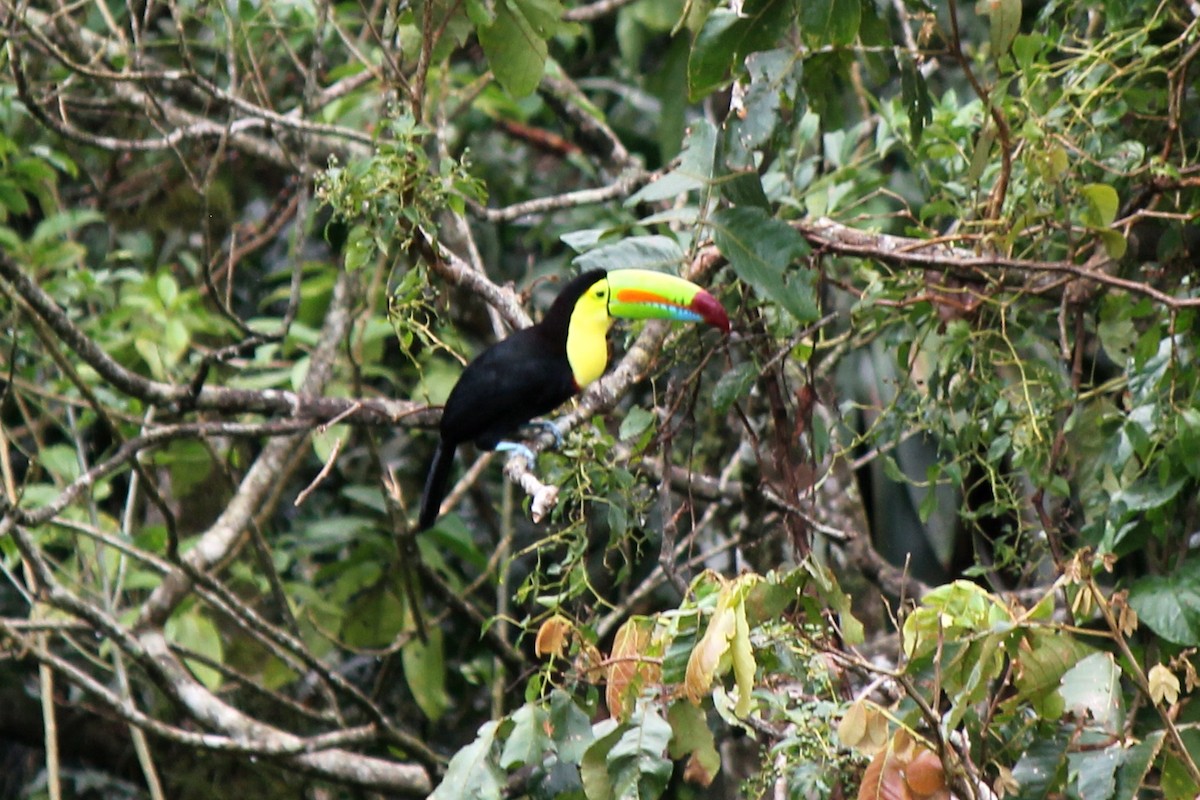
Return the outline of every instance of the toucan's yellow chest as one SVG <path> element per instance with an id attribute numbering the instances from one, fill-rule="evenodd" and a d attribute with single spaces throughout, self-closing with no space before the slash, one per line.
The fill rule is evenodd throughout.
<path id="1" fill-rule="evenodd" d="M 568 329 L 566 348 L 568 361 L 577 387 L 582 389 L 602 375 L 608 363 L 608 352 L 607 333 L 613 322 L 607 310 L 607 285 L 601 280 L 594 289 L 587 292 L 580 298 L 572 312 Z"/>

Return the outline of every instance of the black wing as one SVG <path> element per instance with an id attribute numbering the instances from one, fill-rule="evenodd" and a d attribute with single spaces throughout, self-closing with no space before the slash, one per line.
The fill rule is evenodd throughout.
<path id="1" fill-rule="evenodd" d="M 551 345 L 532 327 L 517 332 L 488 349 L 468 365 L 447 400 L 441 423 L 442 441 L 455 444 L 471 440 L 484 449 L 493 449 L 498 441 L 515 435 L 518 429 L 535 417 L 552 411 L 577 392 L 565 351 Z"/>

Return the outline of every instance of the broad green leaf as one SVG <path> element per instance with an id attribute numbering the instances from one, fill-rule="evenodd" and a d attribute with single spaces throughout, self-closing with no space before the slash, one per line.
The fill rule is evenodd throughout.
<path id="1" fill-rule="evenodd" d="M 797 262 L 811 251 L 805 238 L 785 222 L 767 216 L 764 210 L 753 206 L 720 210 L 711 219 L 714 241 L 740 278 L 766 299 L 778 304 L 802 324 L 814 321 L 819 316 L 815 297 L 812 272 Z"/>
<path id="2" fill-rule="evenodd" d="M 1119 743 L 1097 750 L 1085 750 L 1068 754 L 1068 762 L 1069 778 L 1076 783 L 1081 798 L 1112 798 L 1116 787 L 1116 772 L 1124 760 L 1125 749 Z"/>
<path id="3" fill-rule="evenodd" d="M 34 245 L 39 245 L 66 235 L 78 229 L 87 225 L 104 221 L 104 217 L 97 211 L 90 209 L 63 210 L 49 216 L 38 224 L 30 241 Z"/>
<path id="4" fill-rule="evenodd" d="M 1151 733 L 1142 741 L 1128 748 L 1124 755 L 1123 761 L 1117 773 L 1115 789 L 1112 795 L 1113 800 L 1135 800 L 1140 794 L 1144 781 L 1162 746 L 1166 732 L 1159 730 Z"/>
<path id="5" fill-rule="evenodd" d="M 959 580 L 931 590 L 922 600 L 921 606 L 909 614 L 903 625 L 903 649 L 911 660 L 928 654 L 935 649 L 940 638 L 947 641 L 959 641 L 964 634 L 989 632 L 998 623 L 1012 619 L 1006 608 L 984 589 L 969 581 Z"/>
<path id="6" fill-rule="evenodd" d="M 1025 640 L 1027 645 L 1019 649 L 1015 659 L 1016 663 L 1015 682 L 1019 700 L 1029 703 L 1043 719 L 1054 720 L 1062 714 L 1064 702 L 1059 691 L 1063 675 L 1095 650 L 1073 637 L 1046 630 L 1035 629 L 1028 632 Z"/>
<path id="7" fill-rule="evenodd" d="M 30 207 L 24 191 L 16 182 L 8 179 L 0 179 L 0 219 L 7 219 L 8 214 L 23 215 L 28 213 Z"/>
<path id="8" fill-rule="evenodd" d="M 1091 183 L 1080 187 L 1080 193 L 1086 203 L 1083 215 L 1084 222 L 1092 227 L 1103 228 L 1110 226 L 1114 222 L 1119 206 L 1119 198 L 1115 189 L 1107 184 Z"/>
<path id="9" fill-rule="evenodd" d="M 74 448 L 65 444 L 54 444 L 44 446 L 39 453 L 39 460 L 42 467 L 51 475 L 66 483 L 75 479 L 80 473 L 80 464 L 78 454 Z"/>
<path id="10" fill-rule="evenodd" d="M 330 427 L 319 429 L 313 434 L 312 441 L 314 452 L 319 460 L 324 464 L 329 462 L 336 448 L 340 447 L 350 440 L 351 432 L 349 425 L 335 425 Z"/>
<path id="11" fill-rule="evenodd" d="M 630 207 L 643 203 L 672 199 L 682 194 L 708 186 L 713 181 L 717 130 L 708 120 L 699 120 L 692 124 L 681 156 L 679 166 L 657 180 L 645 186 L 626 200 L 625 205 Z"/>
<path id="12" fill-rule="evenodd" d="M 689 98 L 696 101 L 723 85 L 730 77 L 731 70 L 737 67 L 748 54 L 772 48 L 786 33 L 788 20 L 793 12 L 793 3 L 789 0 L 747 0 L 739 13 L 727 8 L 716 8 L 708 16 L 694 42 L 688 65 Z"/>
<path id="13" fill-rule="evenodd" d="M 216 663 L 224 663 L 224 651 L 221 634 L 214 622 L 195 605 L 189 605 L 170 619 L 165 627 L 165 634 L 169 640 Z M 223 677 L 221 673 L 204 663 L 191 659 L 184 659 L 187 665 L 197 679 L 212 691 L 221 687 Z"/>
<path id="14" fill-rule="evenodd" d="M 862 15 L 861 0 L 804 0 L 800 4 L 800 26 L 805 39 L 815 46 L 828 45 L 849 45 L 853 42 L 858 33 Z"/>
<path id="15" fill-rule="evenodd" d="M 592 726 L 587 715 L 567 692 L 557 688 L 551 695 L 549 716 L 550 736 L 554 744 L 559 759 L 567 763 L 579 765 L 587 749 L 592 743 Z"/>
<path id="16" fill-rule="evenodd" d="M 1036 737 L 1012 770 L 1012 776 L 1020 784 L 1022 798 L 1047 798 L 1052 789 L 1064 778 L 1066 756 L 1062 743 L 1048 737 Z"/>
<path id="17" fill-rule="evenodd" d="M 345 269 L 352 272 L 360 270 L 376 257 L 377 250 L 374 237 L 369 228 L 362 225 L 356 225 L 351 229 L 347 239 L 344 252 Z"/>
<path id="18" fill-rule="evenodd" d="M 1174 499 L 1189 479 L 1185 474 L 1165 485 L 1161 485 L 1156 474 L 1141 479 L 1128 488 L 1116 492 L 1112 497 L 1112 503 L 1119 506 L 1127 512 L 1142 512 L 1163 507 Z"/>
<path id="19" fill-rule="evenodd" d="M 616 797 L 613 779 L 609 765 L 609 755 L 622 735 L 624 727 L 619 725 L 616 720 L 609 718 L 598 723 L 592 727 L 592 741 L 583 754 L 580 764 L 580 773 L 588 800 L 612 800 Z"/>
<path id="20" fill-rule="evenodd" d="M 403 627 L 404 603 L 390 587 L 380 583 L 359 594 L 352 602 L 347 610 L 341 637 L 349 644 L 356 647 L 382 647 L 390 644 Z M 364 565 L 367 569 L 372 565 Z"/>
<path id="21" fill-rule="evenodd" d="M 1193 558 L 1184 561 L 1173 574 L 1162 576 L 1147 576 L 1136 581 L 1130 589 L 1129 603 L 1137 614 L 1140 622 L 1165 639 L 1178 644 L 1191 647 L 1200 645 L 1200 560 Z"/>
<path id="22" fill-rule="evenodd" d="M 537 704 L 526 703 L 511 715 L 512 729 L 505 742 L 499 762 L 504 769 L 511 770 L 518 767 L 539 764 L 551 746 L 551 742 L 546 733 L 548 713 Z"/>
<path id="23" fill-rule="evenodd" d="M 429 797 L 429 800 L 456 800 L 468 798 L 472 800 L 500 800 L 505 784 L 505 777 L 496 762 L 494 751 L 495 737 L 500 723 L 490 720 L 482 726 L 474 742 L 458 751 L 451 759 L 442 782 Z"/>
<path id="24" fill-rule="evenodd" d="M 669 707 L 667 718 L 672 730 L 672 735 L 669 750 L 669 756 L 676 760 L 688 757 L 690 766 L 689 775 L 696 776 L 700 785 L 707 786 L 718 773 L 720 766 L 720 757 L 715 745 L 715 737 L 708 725 L 704 711 L 699 707 L 687 702 L 675 702 Z"/>
<path id="25" fill-rule="evenodd" d="M 442 629 L 434 626 L 427 629 L 425 642 L 417 637 L 408 642 L 401 650 L 401 659 L 406 683 L 417 705 L 429 720 L 435 722 L 439 720 L 452 703 L 446 691 L 446 668 Z M 406 603 L 406 616 L 411 616 Z M 412 631 L 412 622 L 405 626 Z"/>
<path id="26" fill-rule="evenodd" d="M 736 402 L 748 394 L 756 381 L 760 373 L 758 366 L 752 360 L 739 364 L 731 370 L 723 374 L 713 390 L 712 399 L 712 406 L 714 411 L 719 414 L 724 414 Z"/>
<path id="27" fill-rule="evenodd" d="M 655 417 L 653 413 L 639 406 L 634 406 L 629 411 L 621 423 L 618 434 L 619 440 L 624 441 L 635 439 L 651 427 L 655 421 Z"/>
<path id="28" fill-rule="evenodd" d="M 558 32 L 563 10 L 561 4 L 555 0 L 496 0 L 491 7 L 494 11 L 494 20 L 477 28 L 478 37 L 489 64 L 500 83 L 515 97 L 523 97 L 533 92 L 541 81 L 547 56 L 547 39 Z"/>
<path id="29" fill-rule="evenodd" d="M 627 268 L 655 269 L 668 272 L 677 273 L 685 258 L 685 254 L 679 244 L 670 237 L 658 235 L 645 235 L 626 238 L 614 243 L 603 245 L 588 251 L 575 259 L 575 264 L 582 270 L 598 269 L 613 270 Z"/>
<path id="30" fill-rule="evenodd" d="M 1110 653 L 1096 653 L 1083 659 L 1063 675 L 1060 691 L 1065 703 L 1065 709 L 1081 720 L 1089 720 L 1088 724 L 1115 735 L 1123 729 L 1123 705 L 1120 682 L 1121 670 Z"/>
<path id="31" fill-rule="evenodd" d="M 1128 247 L 1128 241 L 1124 235 L 1118 230 L 1110 228 L 1103 228 L 1097 232 L 1105 248 L 1106 253 L 1110 258 L 1119 259 L 1123 257 Z"/>
<path id="32" fill-rule="evenodd" d="M 980 0 L 977 6 L 977 14 L 989 16 L 989 39 L 992 58 L 997 60 L 1008 51 L 1020 29 L 1022 6 L 1021 0 Z"/>
<path id="33" fill-rule="evenodd" d="M 622 799 L 655 798 L 660 797 L 673 771 L 673 764 L 666 754 L 672 733 L 671 725 L 658 714 L 653 705 L 643 702 L 638 707 L 622 734 L 607 755 L 607 763 L 615 796 Z"/>

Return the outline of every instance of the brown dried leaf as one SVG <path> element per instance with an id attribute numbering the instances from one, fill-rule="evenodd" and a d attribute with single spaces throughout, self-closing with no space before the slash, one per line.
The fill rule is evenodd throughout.
<path id="1" fill-rule="evenodd" d="M 856 800 L 912 800 L 911 795 L 904 781 L 900 765 L 889 750 L 885 749 L 874 757 L 864 773 Z"/>
<path id="2" fill-rule="evenodd" d="M 627 719 L 635 698 L 646 678 L 639 661 L 645 654 L 645 649 L 649 641 L 649 632 L 638 618 L 630 618 L 616 632 L 607 673 L 606 702 L 611 716 L 621 721 Z"/>
<path id="3" fill-rule="evenodd" d="M 563 656 L 568 638 L 573 631 L 573 625 L 565 617 L 556 614 L 547 619 L 539 628 L 535 641 L 535 654 L 539 657 L 547 657 L 559 658 Z"/>
<path id="4" fill-rule="evenodd" d="M 906 781 L 909 788 L 917 800 L 942 796 L 946 789 L 946 778 L 941 760 L 934 752 L 928 749 L 921 749 L 909 764 L 906 770 Z"/>

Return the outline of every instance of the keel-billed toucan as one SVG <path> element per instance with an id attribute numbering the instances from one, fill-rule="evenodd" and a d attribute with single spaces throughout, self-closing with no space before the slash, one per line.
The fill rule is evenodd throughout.
<path id="1" fill-rule="evenodd" d="M 482 450 L 525 449 L 504 441 L 535 417 L 550 412 L 600 376 L 608 363 L 607 331 L 615 319 L 661 319 L 707 323 L 728 332 L 730 327 L 725 309 L 711 294 L 683 278 L 648 270 L 624 269 L 615 271 L 593 270 L 584 273 L 565 284 L 541 322 L 516 332 L 489 348 L 468 364 L 446 401 L 440 425 L 440 440 L 429 470 L 422 498 L 419 527 L 422 531 L 436 522 L 444 498 L 456 448 L 460 443 L 473 442 Z"/>

